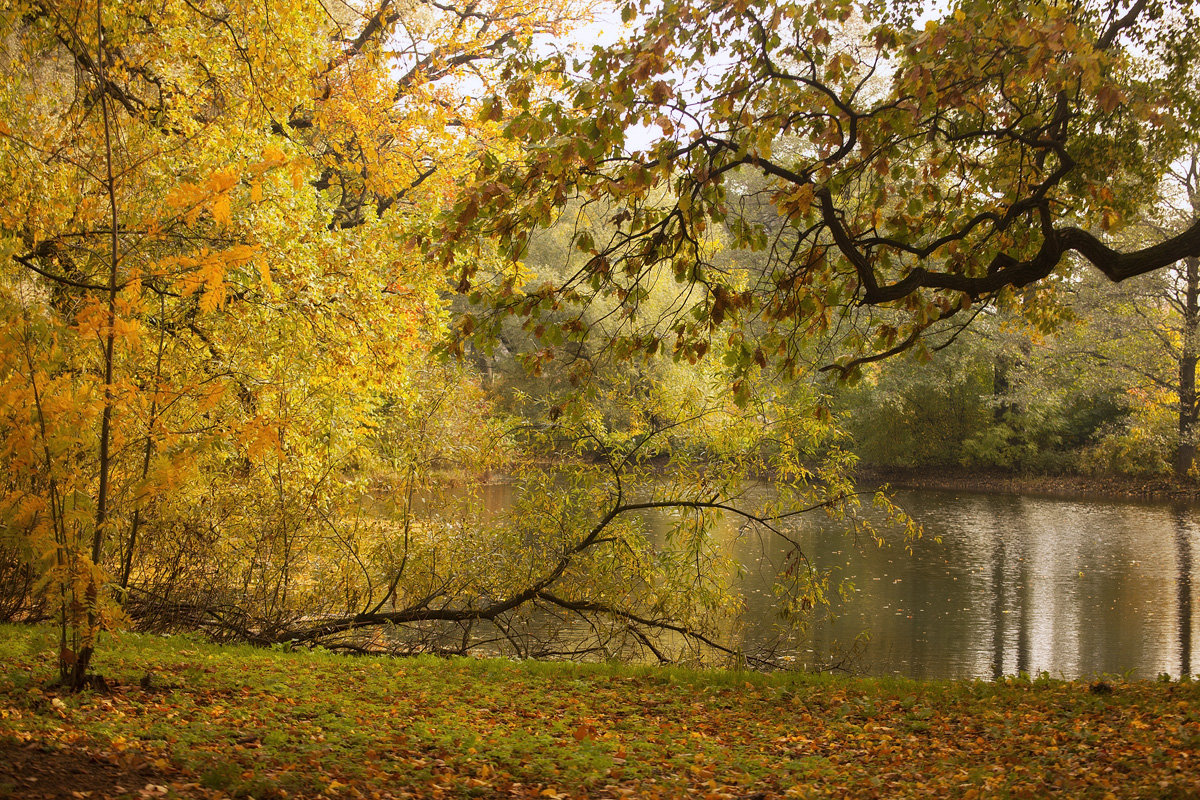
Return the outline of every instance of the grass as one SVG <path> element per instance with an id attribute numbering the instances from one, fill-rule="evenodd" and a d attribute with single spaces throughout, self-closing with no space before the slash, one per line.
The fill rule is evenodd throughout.
<path id="1" fill-rule="evenodd" d="M 93 797 L 596 797 L 986 797 L 1175 798 L 1200 796 L 1200 683 L 1112 681 L 1112 693 L 1096 694 L 1086 682 L 1016 679 L 994 682 L 929 682 L 784 674 L 710 672 L 602 664 L 517 663 L 500 660 L 350 657 L 319 651 L 286 652 L 212 645 L 191 638 L 125 634 L 102 643 L 95 666 L 116 686 L 111 694 L 58 695 L 45 688 L 54 670 L 49 629 L 1 626 L 0 633 L 0 738 L 53 759 L 73 754 L 116 765 L 135 777 L 80 789 Z M 72 797 L 65 777 L 58 796 Z"/>

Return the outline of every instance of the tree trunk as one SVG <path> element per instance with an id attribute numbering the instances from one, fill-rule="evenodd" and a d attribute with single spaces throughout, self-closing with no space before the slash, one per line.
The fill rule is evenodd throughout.
<path id="1" fill-rule="evenodd" d="M 1182 350 L 1179 365 L 1179 398 L 1178 443 L 1174 468 L 1176 479 L 1186 480 L 1196 458 L 1196 425 L 1198 417 L 1196 382 L 1196 369 L 1198 358 L 1197 336 L 1200 325 L 1200 258 L 1191 257 L 1184 260 L 1186 275 L 1184 313 L 1182 331 Z"/>
<path id="2" fill-rule="evenodd" d="M 106 330 L 103 342 L 103 371 L 104 403 L 102 409 L 98 461 L 99 475 L 90 556 L 92 565 L 98 565 L 101 561 L 109 514 L 111 464 L 112 420 L 115 401 L 113 392 L 115 351 L 115 330 L 119 249 L 119 221 L 113 160 L 113 136 L 106 90 L 104 29 L 102 23 L 102 0 L 96 0 L 95 17 L 97 32 L 97 73 L 99 104 L 103 121 L 105 165 L 105 186 L 108 197 L 111 229 L 109 235 L 109 259 L 106 295 Z M 98 585 L 94 570 L 90 572 L 85 593 L 86 629 L 81 637 L 83 645 L 69 658 L 60 654 L 60 674 L 74 692 L 98 684 L 103 685 L 103 679 L 88 675 L 101 622 L 99 611 L 102 587 Z"/>

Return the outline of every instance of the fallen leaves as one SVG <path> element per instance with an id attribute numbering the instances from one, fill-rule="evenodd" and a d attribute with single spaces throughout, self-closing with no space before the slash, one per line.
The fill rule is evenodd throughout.
<path id="1" fill-rule="evenodd" d="M 1200 684 L 1111 682 L 1112 694 L 1095 695 L 1085 683 L 1011 680 L 997 683 L 924 683 L 783 676 L 732 681 L 723 673 L 677 675 L 611 667 L 420 659 L 400 661 L 198 647 L 184 654 L 162 640 L 129 636 L 112 651 L 127 667 L 103 665 L 117 685 L 112 695 L 50 696 L 29 681 L 38 663 L 17 645 L 0 653 L 20 669 L 0 677 L 0 740 L 41 764 L 38 796 L 155 798 L 296 797 L 436 798 L 480 795 L 507 798 L 644 797 L 740 798 L 1072 796 L 1076 797 L 1191 796 L 1200 791 Z M 64 752 L 109 776 L 102 785 L 52 766 L 70 762 Z M 171 691 L 150 692 L 137 684 L 148 668 L 173 680 Z"/>

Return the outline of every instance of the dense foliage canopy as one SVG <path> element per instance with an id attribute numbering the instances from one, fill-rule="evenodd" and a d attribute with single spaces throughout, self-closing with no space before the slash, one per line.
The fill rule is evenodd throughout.
<path id="1" fill-rule="evenodd" d="M 1150 370 L 1175 388 L 1138 407 L 1111 385 L 1112 414 L 1084 419 L 1066 395 L 1023 406 L 1008 395 L 1034 360 L 1027 345 L 996 346 L 1013 369 L 987 374 L 985 348 L 954 354 L 942 384 L 972 406 L 971 428 L 942 447 L 1018 468 L 1054 439 L 1097 449 L 1140 410 L 1178 405 L 1182 474 L 1194 447 L 1198 224 L 1195 173 L 1197 23 L 1191 3 L 958 2 L 942 12 L 904 3 L 642 0 L 621 6 L 624 36 L 576 61 L 568 32 L 587 17 L 571 0 L 220 2 L 15 0 L 0 17 L 0 589 L 3 616 L 56 618 L 61 679 L 81 687 L 100 631 L 126 622 L 256 641 L 322 643 L 353 649 L 468 651 L 481 646 L 527 655 L 773 660 L 740 649 L 729 538 L 777 536 L 791 548 L 775 582 L 782 638 L 834 588 L 805 558 L 789 526 L 800 512 L 820 510 L 875 538 L 851 476 L 856 459 L 838 415 L 885 405 L 919 383 L 862 367 L 907 349 L 942 349 L 969 323 L 997 341 L 1020 329 L 1040 336 L 1087 305 L 1061 301 L 1090 291 L 1074 268 L 1090 264 L 1108 279 L 1192 275 L 1152 303 L 1106 302 L 1145 312 L 1144 334 L 1179 344 L 1179 357 L 1152 365 L 1131 346 L 1092 349 Z M 512 514 L 494 516 L 480 498 L 493 470 L 510 478 Z M 843 395 L 811 367 L 868 380 L 860 395 Z M 877 516 L 916 536 L 915 526 L 879 495 Z M 768 475 L 778 486 L 769 499 L 747 490 L 749 478 Z M 873 436 L 860 413 L 850 426 L 864 444 Z"/>
<path id="2" fill-rule="evenodd" d="M 527 145 L 521 158 L 486 157 L 476 189 L 458 201 L 458 224 L 444 234 L 452 246 L 474 227 L 495 235 L 519 258 L 533 229 L 569 210 L 581 224 L 573 242 L 586 260 L 566 278 L 509 304 L 525 315 L 559 303 L 585 305 L 598 296 L 615 298 L 632 320 L 651 287 L 669 275 L 684 296 L 672 314 L 627 332 L 630 347 L 691 357 L 706 352 L 718 327 L 740 342 L 740 364 L 778 362 L 790 374 L 802 367 L 813 335 L 841 334 L 844 352 L 836 357 L 840 370 L 912 347 L 952 317 L 958 322 L 990 302 L 1021 303 L 1035 316 L 1046 306 L 1045 289 L 1073 263 L 1087 263 L 1115 281 L 1157 270 L 1200 252 L 1200 223 L 1192 221 L 1147 243 L 1122 241 L 1117 234 L 1156 195 L 1162 174 L 1196 135 L 1197 25 L 1190 2 L 958 2 L 946 10 L 833 0 L 811 2 L 676 0 L 623 6 L 631 34 L 617 46 L 596 49 L 577 77 L 563 61 L 529 61 L 530 74 L 561 70 L 563 89 L 545 102 L 511 90 L 484 103 L 489 119 L 511 115 L 504 132 Z M 462 267 L 462 286 L 490 283 L 469 261 Z"/>

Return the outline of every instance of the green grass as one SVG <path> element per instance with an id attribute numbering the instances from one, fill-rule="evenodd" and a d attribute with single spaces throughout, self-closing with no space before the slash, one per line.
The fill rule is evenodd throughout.
<path id="1" fill-rule="evenodd" d="M 287 652 L 211 645 L 192 638 L 125 634 L 103 641 L 94 665 L 115 687 L 112 694 L 57 695 L 45 688 L 54 672 L 48 629 L 0 626 L 0 737 L 152 771 L 168 795 L 186 797 L 356 796 L 481 797 L 743 797 L 755 795 L 802 797 L 1045 797 L 1187 797 L 1200 795 L 1200 683 L 1115 682 L 1112 694 L 1093 694 L 1086 682 L 1016 679 L 998 682 L 926 682 L 786 674 L 714 672 L 605 664 L 516 663 L 502 660 L 353 657 L 318 651 Z M 109 791 L 138 798 L 141 786 Z M 149 672 L 149 690 L 138 683 Z"/>

